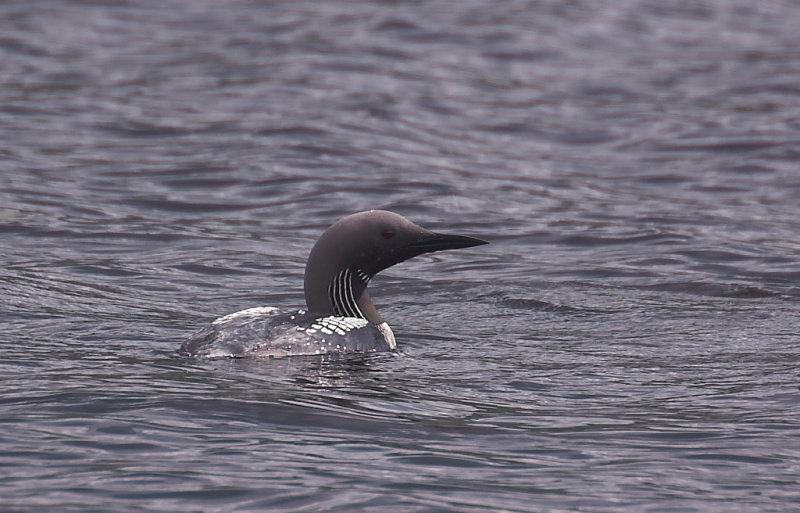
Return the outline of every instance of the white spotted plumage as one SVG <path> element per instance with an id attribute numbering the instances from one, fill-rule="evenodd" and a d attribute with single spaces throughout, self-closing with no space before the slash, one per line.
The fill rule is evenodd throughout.
<path id="1" fill-rule="evenodd" d="M 351 331 L 366 327 L 369 323 L 366 319 L 354 317 L 328 316 L 329 317 L 318 318 L 308 327 L 297 326 L 296 330 L 310 334 L 314 334 L 318 332 L 328 335 L 336 334 L 342 336 Z"/>

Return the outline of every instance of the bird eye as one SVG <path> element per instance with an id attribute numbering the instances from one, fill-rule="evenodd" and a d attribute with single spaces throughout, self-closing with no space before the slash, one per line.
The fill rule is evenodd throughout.
<path id="1" fill-rule="evenodd" d="M 385 239 L 390 239 L 394 236 L 394 232 L 391 230 L 383 230 L 381 233 L 382 238 Z"/>

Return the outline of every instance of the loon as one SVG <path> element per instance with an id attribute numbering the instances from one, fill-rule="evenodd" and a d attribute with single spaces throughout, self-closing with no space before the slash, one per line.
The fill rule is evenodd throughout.
<path id="1" fill-rule="evenodd" d="M 367 291 L 370 280 L 379 272 L 415 256 L 436 251 L 471 247 L 486 244 L 483 240 L 466 236 L 436 233 L 422 228 L 398 214 L 382 210 L 370 210 L 349 215 L 329 227 L 320 237 L 312 248 L 305 267 L 304 288 L 307 311 L 283 313 L 272 307 L 251 308 L 220 317 L 185 341 L 181 347 L 182 353 L 205 357 L 280 357 L 302 355 L 386 351 L 396 351 L 396 342 L 392 330 L 376 309 Z"/>

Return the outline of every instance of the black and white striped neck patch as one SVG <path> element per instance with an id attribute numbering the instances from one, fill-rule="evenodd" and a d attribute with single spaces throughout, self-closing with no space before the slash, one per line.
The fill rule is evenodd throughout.
<path id="1" fill-rule="evenodd" d="M 353 273 L 348 267 L 338 273 L 331 282 L 328 289 L 328 293 L 333 312 L 337 316 L 347 317 L 366 318 L 357 305 L 353 287 Z M 360 273 L 365 274 L 362 270 Z"/>

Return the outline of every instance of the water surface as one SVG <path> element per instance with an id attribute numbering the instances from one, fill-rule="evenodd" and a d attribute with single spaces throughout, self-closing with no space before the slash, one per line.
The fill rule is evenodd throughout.
<path id="1" fill-rule="evenodd" d="M 599 2 L 374 2 L 40 1 L 0 4 L 0 326 L 0 492 L 4 511 L 196 511 L 565 512 L 658 511 L 782 512 L 800 508 L 800 404 L 797 323 L 800 313 L 798 142 L 800 138 L 800 7 L 794 2 L 608 0 Z M 277 360 L 199 360 L 175 353 L 188 334 L 217 316 L 261 304 L 292 310 L 301 306 L 305 258 L 319 233 L 342 216 L 368 208 L 392 209 L 429 228 L 486 238 L 491 245 L 420 257 L 384 272 L 371 285 L 372 297 L 396 333 L 400 353 Z"/>

